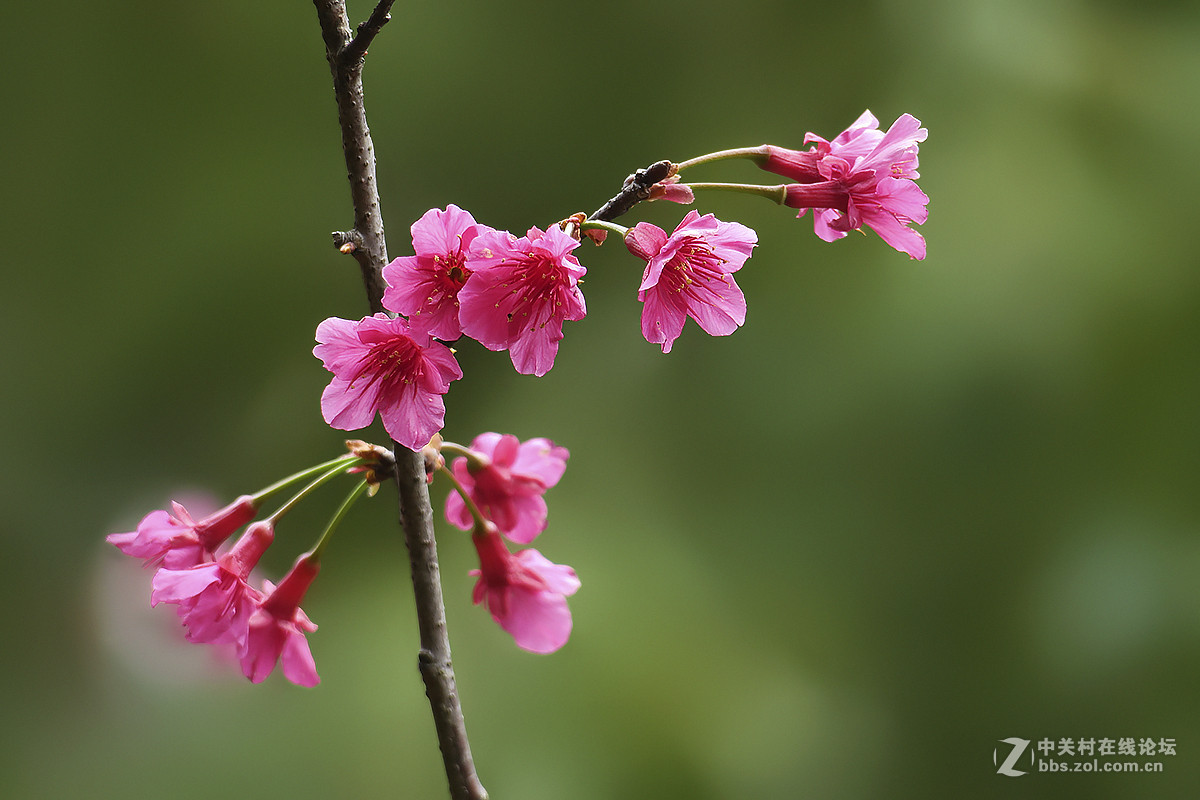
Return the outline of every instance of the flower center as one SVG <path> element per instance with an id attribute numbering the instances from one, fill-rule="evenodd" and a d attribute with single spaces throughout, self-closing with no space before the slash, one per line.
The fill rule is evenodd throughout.
<path id="1" fill-rule="evenodd" d="M 422 360 L 420 356 L 420 349 L 409 337 L 398 337 L 373 345 L 366 356 L 360 361 L 357 374 L 350 384 L 350 388 L 356 388 L 354 384 L 366 377 L 367 386 L 380 382 L 387 386 L 411 383 L 422 375 Z"/>
<path id="2" fill-rule="evenodd" d="M 551 308 L 563 305 L 562 291 L 564 282 L 561 271 L 553 260 L 546 258 L 531 257 L 518 260 L 510 279 L 500 285 L 504 288 L 511 287 L 513 305 L 505 317 L 511 322 L 519 315 L 523 320 L 533 314 L 535 321 L 543 317 L 549 317 Z M 542 319 L 539 325 L 544 325 L 546 320 Z"/>
<path id="3" fill-rule="evenodd" d="M 690 238 L 680 246 L 675 255 L 667 265 L 664 274 L 670 274 L 672 288 L 677 292 L 690 291 L 694 283 L 714 280 L 724 280 L 725 272 L 721 267 L 726 261 L 717 257 L 704 240 Z"/>

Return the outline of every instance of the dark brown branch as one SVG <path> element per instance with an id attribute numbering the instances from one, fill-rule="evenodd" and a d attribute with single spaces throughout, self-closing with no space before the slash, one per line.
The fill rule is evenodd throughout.
<path id="1" fill-rule="evenodd" d="M 364 59 L 371 42 L 383 27 L 390 19 L 390 9 L 393 4 L 394 0 L 380 0 L 369 18 L 358 26 L 354 38 L 344 47 L 339 55 L 340 60 L 349 65 L 357 64 Z"/>
<path id="2" fill-rule="evenodd" d="M 590 216 L 589 219 L 605 221 L 612 221 L 627 212 L 639 202 L 649 199 L 652 187 L 670 176 L 673 164 L 670 160 L 657 162 L 637 171 L 626 178 L 621 191 Z"/>
<path id="3" fill-rule="evenodd" d="M 419 633 L 421 644 L 418 663 L 432 710 L 452 796 L 456 800 L 486 800 L 487 794 L 475 771 L 456 686 L 447 631 L 432 515 L 425 476 L 425 462 L 422 455 L 398 446 L 396 454 L 401 516 L 410 558 L 414 590 L 417 600 Z"/>
<path id="4" fill-rule="evenodd" d="M 420 642 L 418 665 L 429 699 L 453 800 L 486 800 L 487 795 L 475 772 L 452 666 L 434 533 L 432 510 L 428 494 L 423 456 L 393 442 L 400 520 L 410 558 Z M 366 120 L 361 75 L 366 47 L 387 21 L 392 0 L 382 0 L 352 40 L 344 0 L 314 0 L 331 69 L 355 214 L 354 230 L 334 233 L 334 242 L 342 251 L 352 253 L 360 265 L 371 313 L 382 311 L 383 282 L 381 271 L 388 259 L 376 180 L 374 150 Z"/>
<path id="5" fill-rule="evenodd" d="M 371 313 L 383 312 L 382 298 L 385 285 L 381 271 L 388 261 L 376 176 L 374 148 L 366 118 L 361 76 L 363 64 L 362 58 L 346 59 L 342 54 L 353 44 L 344 0 L 314 0 L 318 15 L 333 80 L 343 146 L 355 215 L 353 231 L 345 232 L 343 242 L 352 240 L 356 246 L 350 251 L 359 265 Z"/>

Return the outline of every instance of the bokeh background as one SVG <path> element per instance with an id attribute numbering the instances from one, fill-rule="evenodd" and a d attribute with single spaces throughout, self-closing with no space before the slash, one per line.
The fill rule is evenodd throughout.
<path id="1" fill-rule="evenodd" d="M 1190 2 L 1023 0 L 613 2 L 601 5 L 453 0 L 403 4 L 371 50 L 365 80 L 392 256 L 411 252 L 406 228 L 428 208 L 457 202 L 488 224 L 517 231 L 599 206 L 637 166 L 764 142 L 798 147 L 809 129 L 832 137 L 868 107 L 886 123 L 909 111 L 928 127 L 920 182 L 930 196 L 929 259 L 915 263 L 869 234 L 826 245 L 788 211 L 751 197 L 701 195 L 699 209 L 754 226 L 762 242 L 739 278 L 750 306 L 744 329 L 712 339 L 691 324 L 668 357 L 639 337 L 638 264 L 617 245 L 583 250 L 589 318 L 569 325 L 555 369 L 542 380 L 513 374 L 506 358 L 465 342 L 458 352 L 467 376 L 448 395 L 447 437 L 464 442 L 485 429 L 551 437 L 572 452 L 538 548 L 581 574 L 572 641 L 553 657 L 524 654 L 469 599 L 474 555 L 466 536 L 442 525 L 442 562 L 458 679 L 481 776 L 495 798 L 664 798 L 1193 797 L 1200 773 L 1200 424 L 1200 265 L 1196 256 L 1200 125 L 1200 7 Z M 336 454 L 345 435 L 323 426 L 317 398 L 328 377 L 309 351 L 321 319 L 365 313 L 356 266 L 328 243 L 352 221 L 327 66 L 311 3 L 116 3 L 6 4 L 1 148 L 4 259 L 0 602 L 0 794 L 7 798 L 444 797 L 444 779 L 419 676 L 411 593 L 391 490 L 359 506 L 335 539 L 305 608 L 322 627 L 311 639 L 323 684 L 303 691 L 278 677 L 254 687 L 202 648 L 178 645 L 172 612 L 148 609 L 149 574 L 102 542 L 168 502 L 218 503 Z M 1003 738 L 1174 738 L 1178 748 L 1159 774 L 996 775 Z M 327 491 L 285 521 L 266 565 L 275 577 L 310 543 L 349 486 Z M 747 164 L 718 164 L 694 179 L 771 181 Z M 673 227 L 683 210 L 658 204 L 627 217 Z"/>

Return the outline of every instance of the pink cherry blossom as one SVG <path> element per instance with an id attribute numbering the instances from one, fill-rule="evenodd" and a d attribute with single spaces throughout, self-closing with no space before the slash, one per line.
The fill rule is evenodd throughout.
<path id="1" fill-rule="evenodd" d="M 745 322 L 747 301 L 731 275 L 744 265 L 757 241 L 755 232 L 742 224 L 720 222 L 711 214 L 701 216 L 693 209 L 688 213 L 670 236 L 656 226 L 645 222 L 639 223 L 628 231 L 624 240 L 630 252 L 647 261 L 638 297 L 643 302 L 642 331 L 648 342 L 662 344 L 662 352 L 668 353 L 681 333 L 687 318 L 691 316 L 709 335 L 728 335 Z"/>
<path id="2" fill-rule="evenodd" d="M 300 557 L 291 570 L 276 587 L 264 581 L 264 593 L 266 597 L 250 617 L 248 633 L 239 657 L 244 674 L 254 683 L 260 683 L 273 671 L 277 662 L 281 665 L 284 676 L 294 684 L 311 688 L 320 682 L 305 634 L 318 628 L 298 606 L 319 571 L 319 560 L 307 554 Z"/>
<path id="3" fill-rule="evenodd" d="M 481 232 L 473 242 L 473 249 L 482 256 L 470 279 L 459 293 L 462 331 L 491 350 L 508 350 L 516 371 L 523 374 L 544 375 L 551 369 L 563 334 L 563 321 L 582 319 L 587 314 L 584 298 L 577 284 L 586 271 L 571 253 L 580 243 L 554 225 L 545 232 L 533 227 L 521 239 L 499 231 Z"/>
<path id="4" fill-rule="evenodd" d="M 527 651 L 538 653 L 552 653 L 564 645 L 571 632 L 572 620 L 566 599 L 580 588 L 580 582 L 572 567 L 552 563 L 534 549 L 526 549 L 513 554 L 508 551 L 495 527 L 489 524 L 482 533 L 477 529 L 472 538 L 480 559 L 480 569 L 470 571 L 478 580 L 473 591 L 473 602 L 487 607 L 493 618 L 502 628 L 513 636 L 516 644 Z"/>
<path id="5" fill-rule="evenodd" d="M 322 394 L 321 405 L 325 421 L 333 427 L 344 430 L 355 430 L 369 425 L 378 412 L 389 435 L 397 442 L 413 450 L 420 450 L 442 426 L 444 419 L 444 396 L 451 381 L 463 376 L 450 348 L 431 340 L 429 333 L 413 332 L 404 318 L 389 319 L 384 313 L 356 321 L 329 317 L 318 326 L 314 353 L 334 376 Z"/>
<path id="6" fill-rule="evenodd" d="M 471 443 L 472 458 L 456 458 L 451 466 L 454 476 L 480 510 L 510 540 L 523 544 L 531 542 L 546 526 L 547 508 L 543 495 L 547 489 L 557 484 L 565 470 L 569 452 L 546 438 L 534 438 L 522 443 L 516 436 L 484 432 Z M 456 491 L 447 495 L 446 516 L 451 523 L 465 530 L 473 529 L 474 521 L 462 497 Z"/>
<path id="7" fill-rule="evenodd" d="M 172 502 L 174 516 L 162 510 L 152 511 L 142 519 L 134 532 L 109 534 L 105 539 L 127 555 L 145 560 L 146 566 L 159 565 L 174 569 L 185 569 L 195 565 L 212 561 L 217 547 L 239 528 L 254 518 L 257 512 L 257 500 L 247 495 L 243 495 L 230 504 L 196 522 L 181 504 Z"/>
<path id="8" fill-rule="evenodd" d="M 458 293 L 474 270 L 476 255 L 472 244 L 478 233 L 493 230 L 476 223 L 471 214 L 454 205 L 449 205 L 445 210 L 431 209 L 411 226 L 415 255 L 397 258 L 383 268 L 383 276 L 389 285 L 383 296 L 383 303 L 386 308 L 408 317 L 411 330 L 428 332 L 433 337 L 447 341 L 456 340 L 461 334 Z"/>
<path id="9" fill-rule="evenodd" d="M 811 208 L 814 214 L 814 230 L 821 239 L 832 241 L 844 237 L 848 231 L 868 226 L 890 245 L 916 259 L 923 259 L 927 253 L 924 238 L 909 226 L 926 222 L 928 197 L 916 186 L 919 143 L 926 139 L 927 132 L 916 118 L 907 114 L 901 115 L 885 133 L 878 129 L 878 121 L 867 111 L 847 130 L 830 142 L 809 132 L 804 142 L 816 142 L 816 147 L 804 153 L 770 147 L 763 168 L 801 182 L 786 186 L 786 205 L 800 209 L 798 216 L 802 216 Z"/>
<path id="10" fill-rule="evenodd" d="M 151 606 L 161 603 L 178 604 L 180 617 L 188 631 L 186 638 L 191 642 L 220 644 L 230 643 L 240 648 L 244 646 L 251 617 L 263 599 L 263 594 L 248 584 L 250 573 L 274 539 L 273 521 L 265 520 L 250 525 L 232 549 L 212 563 L 202 564 L 185 569 L 159 569 L 152 582 Z"/>

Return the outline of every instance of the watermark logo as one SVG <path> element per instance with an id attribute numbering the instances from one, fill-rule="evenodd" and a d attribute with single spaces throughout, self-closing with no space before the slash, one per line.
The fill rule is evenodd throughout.
<path id="1" fill-rule="evenodd" d="M 1011 737 L 999 741 L 1003 744 L 1011 745 L 1011 748 L 1002 763 L 998 763 L 1003 748 L 993 748 L 993 763 L 997 765 L 997 773 L 1012 777 L 1024 775 L 1027 771 L 1015 769 L 1016 765 L 1029 746 L 1032 740 Z M 1033 751 L 1030 750 L 1030 767 L 1033 763 Z"/>
<path id="2" fill-rule="evenodd" d="M 1000 745 L 993 748 L 993 762 L 997 774 L 1009 777 L 1020 777 L 1032 772 L 1045 773 L 1090 772 L 1163 772 L 1167 758 L 1174 757 L 1178 752 L 1175 738 L 1133 737 L 1073 737 L 1030 739 L 1011 737 L 998 740 Z M 1158 757 L 1147 761 L 1146 757 Z"/>

